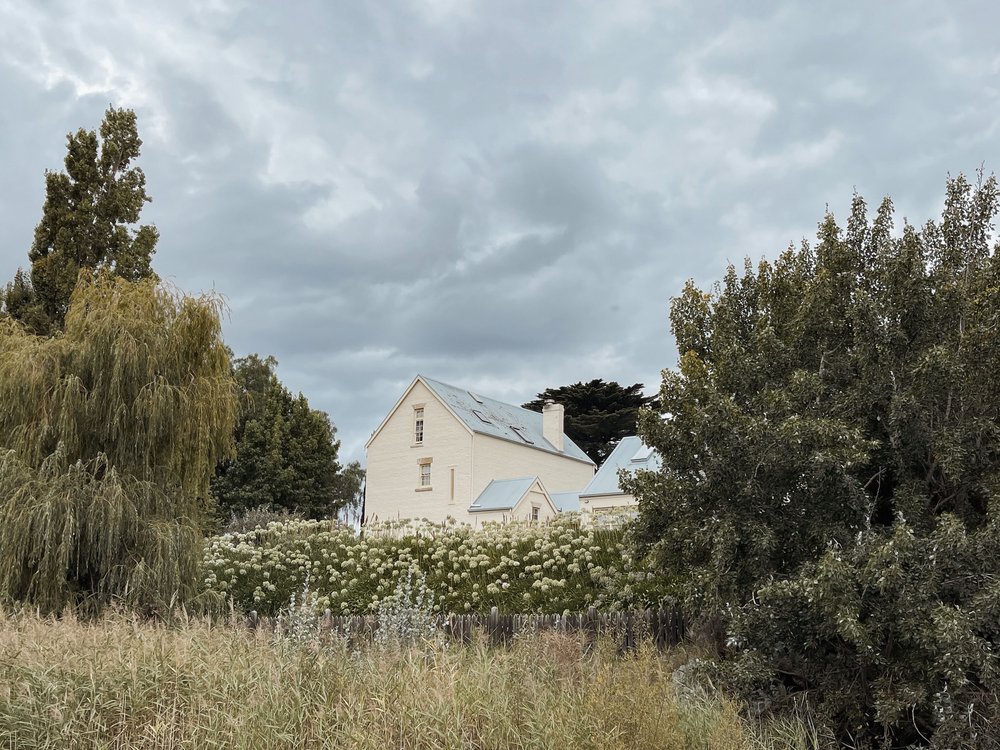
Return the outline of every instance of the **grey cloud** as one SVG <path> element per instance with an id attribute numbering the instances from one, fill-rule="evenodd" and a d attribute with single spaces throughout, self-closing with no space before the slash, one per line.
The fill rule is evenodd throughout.
<path id="1" fill-rule="evenodd" d="M 891 193 L 901 214 L 921 222 L 939 207 L 946 173 L 970 172 L 997 151 L 1000 113 L 992 31 L 998 14 L 971 3 L 832 9 L 789 3 L 752 5 L 730 2 L 689 5 L 641 0 L 608 4 L 456 1 L 330 5 L 317 0 L 288 7 L 229 1 L 144 7 L 118 0 L 98 16 L 73 3 L 19 4 L 0 2 L 0 147 L 5 179 L 0 185 L 0 280 L 22 265 L 42 203 L 43 170 L 61 167 L 65 132 L 97 125 L 108 102 L 138 109 L 151 203 L 144 215 L 162 230 L 156 269 L 186 290 L 216 288 L 231 301 L 226 339 L 237 352 L 274 353 L 286 383 L 331 414 L 349 455 L 357 455 L 368 434 L 417 371 L 514 401 L 525 400 L 547 386 L 596 377 L 656 386 L 660 370 L 675 361 L 667 328 L 667 302 L 688 276 L 709 284 L 729 261 L 772 254 L 812 233 L 827 206 L 843 217 L 855 188 L 873 203 Z"/>

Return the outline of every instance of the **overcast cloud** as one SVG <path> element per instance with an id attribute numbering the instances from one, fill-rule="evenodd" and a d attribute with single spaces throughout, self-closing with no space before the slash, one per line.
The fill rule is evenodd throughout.
<path id="1" fill-rule="evenodd" d="M 889 193 L 902 216 L 919 223 L 939 212 L 946 175 L 998 170 L 1000 51 L 995 36 L 1000 10 L 990 2 L 782 3 L 561 2 L 430 0 L 394 3 L 315 2 L 39 2 L 0 0 L 0 281 L 22 266 L 43 204 L 43 170 L 62 168 L 67 131 L 98 126 L 108 103 L 137 110 L 150 203 L 143 215 L 162 232 L 154 268 L 186 291 L 217 290 L 230 300 L 226 337 L 234 351 L 277 355 L 282 380 L 332 416 L 348 457 L 362 457 L 365 440 L 417 372 L 519 404 L 546 387 L 595 378 L 658 386 L 660 370 L 676 363 L 666 315 L 668 302 L 689 276 L 706 285 L 722 275 L 726 262 L 773 255 L 810 236 L 827 207 L 843 219 L 855 188 L 873 204 Z"/>

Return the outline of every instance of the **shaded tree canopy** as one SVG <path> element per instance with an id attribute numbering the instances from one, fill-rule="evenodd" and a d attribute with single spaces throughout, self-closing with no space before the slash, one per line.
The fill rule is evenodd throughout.
<path id="1" fill-rule="evenodd" d="M 219 465 L 211 487 L 221 513 L 231 515 L 262 506 L 275 510 L 283 509 L 314 518 L 330 517 L 347 504 L 354 502 L 363 473 L 356 461 L 343 469 L 338 461 L 339 441 L 334 440 L 335 430 L 326 413 L 311 409 L 304 395 L 293 396 L 280 382 L 275 372 L 277 359 L 252 354 L 234 362 L 233 372 L 240 393 L 241 413 L 234 434 L 237 454 Z"/>
<path id="2" fill-rule="evenodd" d="M 0 320 L 0 601 L 29 603 L 49 612 L 82 602 L 96 608 L 115 600 L 142 607 L 164 607 L 192 596 L 197 591 L 204 525 L 210 512 L 209 483 L 218 461 L 231 452 L 236 403 L 228 352 L 221 339 L 219 298 L 184 296 L 149 279 L 132 283 L 105 272 L 92 277 L 82 275 L 68 308 L 63 336 L 36 337 L 10 319 Z"/>
<path id="3" fill-rule="evenodd" d="M 1000 259 L 990 246 L 991 222 L 996 210 L 996 182 L 992 177 L 976 189 L 961 177 L 949 181 L 943 220 L 893 233 L 892 201 L 885 199 L 870 222 L 864 200 L 856 195 L 845 231 L 828 214 L 820 224 L 817 245 L 788 250 L 775 261 L 728 271 L 723 282 L 708 294 L 689 283 L 671 306 L 671 321 L 680 356 L 678 369 L 665 371 L 659 399 L 666 415 L 645 414 L 639 433 L 665 457 L 662 474 L 641 476 L 634 486 L 643 508 L 640 530 L 643 539 L 662 553 L 665 567 L 704 574 L 703 582 L 725 597 L 745 598 L 761 579 L 788 573 L 835 542 L 845 543 L 872 525 L 887 526 L 900 514 L 917 529 L 928 529 L 941 513 L 954 513 L 971 527 L 984 523 L 987 502 L 999 486 L 1000 347 L 996 346 L 1000 308 Z"/>
<path id="4" fill-rule="evenodd" d="M 640 502 L 636 536 L 694 612 L 720 614 L 732 621 L 728 647 L 741 654 L 738 684 L 752 691 L 806 691 L 844 741 L 858 747 L 923 745 L 933 734 L 936 747 L 979 747 L 984 738 L 996 736 L 1000 597 L 996 503 L 1000 482 L 1000 256 L 992 235 L 999 194 L 993 176 L 973 184 L 961 176 L 948 181 L 942 219 L 896 230 L 889 198 L 869 217 L 865 201 L 856 195 L 845 229 L 828 214 L 819 225 L 817 242 L 784 252 L 775 261 L 729 269 L 723 281 L 708 293 L 689 283 L 672 303 L 670 318 L 680 357 L 677 369 L 664 371 L 659 412 L 642 412 L 638 434 L 664 457 L 660 472 L 641 472 L 624 483 Z"/>
<path id="5" fill-rule="evenodd" d="M 599 466 L 623 437 L 636 434 L 639 409 L 651 404 L 654 398 L 642 396 L 642 383 L 624 387 L 614 381 L 606 382 L 601 379 L 595 379 L 586 383 L 580 382 L 555 388 L 549 388 L 538 394 L 538 398 L 521 406 L 541 413 L 545 401 L 550 399 L 564 406 L 565 412 L 564 428 L 567 435 Z"/>
<path id="6" fill-rule="evenodd" d="M 154 276 L 150 263 L 159 235 L 152 225 L 137 225 L 143 205 L 151 200 L 146 192 L 144 172 L 131 163 L 139 157 L 141 144 L 134 111 L 109 107 L 98 132 L 81 129 L 68 136 L 64 172 L 46 171 L 46 194 L 42 218 L 37 226 L 29 256 L 31 263 L 30 277 L 19 271 L 3 295 L 6 312 L 36 334 L 50 334 L 62 328 L 69 301 L 81 269 L 104 270 L 125 279 L 136 280 Z"/>

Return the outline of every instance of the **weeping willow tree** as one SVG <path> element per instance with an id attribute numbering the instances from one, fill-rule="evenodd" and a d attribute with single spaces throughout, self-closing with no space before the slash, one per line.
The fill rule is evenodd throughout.
<path id="1" fill-rule="evenodd" d="M 68 309 L 64 333 L 50 339 L 32 335 L 13 320 L 0 321 L 0 600 L 30 604 L 49 612 L 79 604 L 95 610 L 113 601 L 140 608 L 157 608 L 187 599 L 196 591 L 201 553 L 202 527 L 209 514 L 209 481 L 219 460 L 231 454 L 236 401 L 228 354 L 221 337 L 220 300 L 212 296 L 190 298 L 151 280 L 131 282 L 105 274 L 82 273 Z"/>

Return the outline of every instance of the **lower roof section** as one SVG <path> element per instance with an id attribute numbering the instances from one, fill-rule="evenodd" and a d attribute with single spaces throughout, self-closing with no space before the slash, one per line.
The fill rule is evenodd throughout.
<path id="1" fill-rule="evenodd" d="M 470 513 L 481 511 L 494 511 L 511 510 L 520 502 L 536 483 L 540 484 L 537 476 L 532 476 L 513 479 L 493 480 L 488 484 L 468 509 Z"/>

